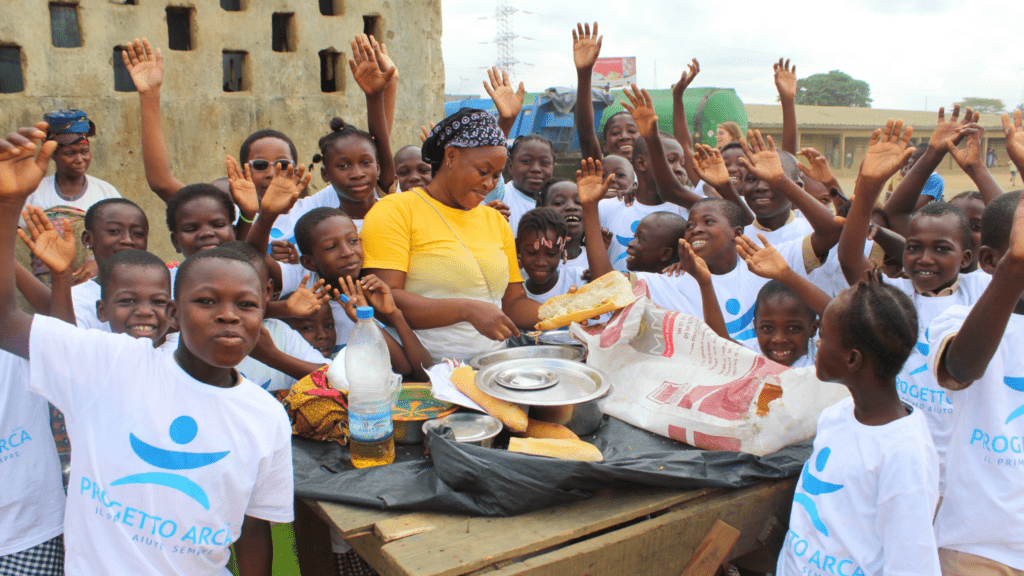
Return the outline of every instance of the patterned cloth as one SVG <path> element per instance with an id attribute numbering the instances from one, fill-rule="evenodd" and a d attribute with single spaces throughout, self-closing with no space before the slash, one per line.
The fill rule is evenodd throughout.
<path id="1" fill-rule="evenodd" d="M 347 409 L 347 395 L 332 388 L 327 381 L 326 373 L 329 366 L 324 366 L 295 383 L 282 401 L 291 421 L 293 434 L 310 439 L 324 441 L 335 441 L 343 445 L 347 445 L 349 434 L 349 427 Z"/>
<path id="2" fill-rule="evenodd" d="M 507 139 L 498 126 L 497 121 L 488 113 L 482 110 L 465 108 L 447 117 L 433 128 L 421 148 L 422 159 L 431 165 L 433 175 L 437 172 L 443 162 L 445 149 L 449 147 L 464 148 L 471 148 L 487 146 L 507 146 Z"/>
<path id="3" fill-rule="evenodd" d="M 0 573 L 4 576 L 63 576 L 64 553 L 63 536 L 61 535 L 38 545 L 16 553 L 5 556 L 0 556 Z"/>

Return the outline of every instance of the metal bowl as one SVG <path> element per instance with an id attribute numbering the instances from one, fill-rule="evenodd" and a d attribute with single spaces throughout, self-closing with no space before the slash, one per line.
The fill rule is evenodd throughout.
<path id="1" fill-rule="evenodd" d="M 558 358 L 575 361 L 582 360 L 585 353 L 583 349 L 578 347 L 562 345 L 544 345 L 542 346 L 524 346 L 504 349 L 476 356 L 469 361 L 470 366 L 478 370 L 493 363 L 502 361 L 532 358 Z"/>
<path id="2" fill-rule="evenodd" d="M 443 417 L 427 421 L 422 426 L 422 432 L 424 436 L 432 429 L 445 425 L 452 429 L 457 441 L 461 443 L 472 444 L 484 447 L 490 447 L 494 439 L 503 429 L 503 425 L 500 420 L 489 415 L 472 412 L 458 412 Z"/>
<path id="3" fill-rule="evenodd" d="M 392 409 L 392 416 L 395 442 L 401 444 L 417 444 L 423 442 L 424 438 L 422 427 L 423 422 L 431 419 L 439 418 L 453 413 L 459 408 L 453 404 L 436 399 L 432 396 L 430 384 L 405 384 L 399 394 L 398 399 Z"/>

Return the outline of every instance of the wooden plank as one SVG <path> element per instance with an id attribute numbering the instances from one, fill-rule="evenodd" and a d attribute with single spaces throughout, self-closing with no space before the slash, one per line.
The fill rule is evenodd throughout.
<path id="1" fill-rule="evenodd" d="M 450 523 L 447 527 L 416 535 L 383 545 L 381 552 L 386 561 L 382 565 L 402 566 L 401 574 L 413 576 L 454 576 L 489 566 L 507 559 L 516 558 L 553 547 L 598 531 L 621 524 L 716 491 L 710 489 L 685 491 L 661 489 L 637 489 L 626 491 L 603 491 L 586 500 L 554 506 L 543 510 L 511 518 L 473 518 L 467 521 Z"/>
<path id="2" fill-rule="evenodd" d="M 797 478 L 762 484 L 725 493 L 716 493 L 677 505 L 668 512 L 650 519 L 526 558 L 512 559 L 496 570 L 479 570 L 487 576 L 618 576 L 622 574 L 643 574 L 647 576 L 678 576 L 687 562 L 696 552 L 701 541 L 715 521 L 720 519 L 739 530 L 742 534 L 726 560 L 743 555 L 762 546 L 759 540 L 772 517 L 787 517 Z"/>
<path id="3" fill-rule="evenodd" d="M 435 521 L 435 515 L 414 513 L 378 522 L 373 527 L 374 534 L 381 542 L 386 543 L 435 529 L 442 523 Z"/>
<path id="4" fill-rule="evenodd" d="M 304 500 L 311 509 L 316 513 L 334 530 L 346 538 L 349 534 L 371 531 L 374 524 L 378 522 L 401 516 L 409 513 L 401 511 L 386 511 L 347 505 L 324 501 Z"/>
<path id="5" fill-rule="evenodd" d="M 681 576 L 714 576 L 717 571 L 728 555 L 740 536 L 740 531 L 720 520 L 716 520 L 712 527 L 698 547 L 696 552 L 684 568 Z"/>

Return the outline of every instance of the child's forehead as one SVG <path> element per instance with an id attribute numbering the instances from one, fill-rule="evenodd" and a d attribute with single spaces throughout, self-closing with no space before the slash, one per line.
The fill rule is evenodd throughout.
<path id="1" fill-rule="evenodd" d="M 533 155 L 552 156 L 552 151 L 550 146 L 545 142 L 538 140 L 529 140 L 516 146 L 516 150 L 515 157 L 519 157 L 528 154 Z"/>
<path id="2" fill-rule="evenodd" d="M 341 215 L 333 215 L 323 220 L 311 229 L 313 239 L 326 235 L 345 235 L 353 233 L 359 234 L 351 218 Z"/>
<path id="3" fill-rule="evenodd" d="M 101 208 L 97 216 L 96 220 L 101 223 L 125 223 L 133 225 L 148 225 L 148 220 L 144 212 L 137 206 L 119 202 L 110 204 Z"/>
<path id="4" fill-rule="evenodd" d="M 760 300 L 758 304 L 756 317 L 760 318 L 789 319 L 807 321 L 813 321 L 814 315 L 799 297 L 794 294 L 779 293 L 781 294 L 772 294 Z"/>
<path id="5" fill-rule="evenodd" d="M 551 198 L 564 196 L 571 197 L 578 194 L 578 189 L 576 184 L 570 181 L 561 181 L 550 186 L 548 196 Z"/>
<path id="6" fill-rule="evenodd" d="M 911 220 L 908 231 L 908 237 L 913 237 L 923 235 L 936 235 L 955 243 L 959 245 L 962 236 L 960 220 L 953 214 L 919 214 L 914 216 Z"/>
<path id="7" fill-rule="evenodd" d="M 334 139 L 325 150 L 333 155 L 340 154 L 371 154 L 376 156 L 376 149 L 373 144 L 365 138 L 355 134 L 351 134 Z"/>
<path id="8" fill-rule="evenodd" d="M 682 154 L 683 150 L 679 142 L 673 138 L 662 136 L 661 139 L 666 153 L 670 153 L 674 152 Z"/>
<path id="9" fill-rule="evenodd" d="M 276 137 L 268 136 L 257 140 L 252 143 L 249 150 L 249 160 L 258 158 L 270 160 L 285 159 L 292 159 L 291 151 L 289 145 L 283 140 Z"/>
<path id="10" fill-rule="evenodd" d="M 228 215 L 227 209 L 223 203 L 212 197 L 208 196 L 198 196 L 183 203 L 179 206 L 177 216 L 184 218 L 191 218 L 214 217 L 218 216 L 227 217 Z"/>
<path id="11" fill-rule="evenodd" d="M 408 147 L 396 153 L 396 163 L 404 163 L 408 162 L 417 163 L 424 163 L 422 160 L 422 153 L 421 149 L 413 147 Z"/>
<path id="12" fill-rule="evenodd" d="M 724 207 L 717 202 L 706 202 L 695 205 L 688 213 L 688 220 L 693 220 L 703 216 L 709 215 L 714 216 L 722 220 L 726 220 L 726 215 L 724 211 Z"/>
<path id="13" fill-rule="evenodd" d="M 984 210 L 985 206 L 983 199 L 978 198 L 966 197 L 953 200 L 949 203 L 956 206 L 973 217 L 980 217 Z"/>
<path id="14" fill-rule="evenodd" d="M 186 276 L 182 278 L 180 287 L 183 294 L 201 288 L 214 288 L 218 291 L 239 294 L 250 292 L 263 293 L 264 284 L 254 266 L 245 262 L 228 258 L 213 257 L 203 259 L 184 269 L 179 269 L 178 276 L 185 272 Z M 181 299 L 182 294 L 176 294 L 176 299 Z"/>
<path id="15" fill-rule="evenodd" d="M 614 127 L 628 126 L 631 125 L 635 126 L 636 124 L 634 120 L 630 114 L 618 114 L 611 118 L 608 122 L 608 128 L 610 129 Z"/>
<path id="16" fill-rule="evenodd" d="M 104 280 L 107 289 L 105 293 L 110 294 L 127 290 L 137 291 L 141 290 L 170 292 L 170 276 L 166 268 L 149 265 L 137 265 L 125 263 L 111 267 L 108 275 Z"/>

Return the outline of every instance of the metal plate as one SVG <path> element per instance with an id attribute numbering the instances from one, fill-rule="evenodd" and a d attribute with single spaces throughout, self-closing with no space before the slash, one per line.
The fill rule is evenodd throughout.
<path id="1" fill-rule="evenodd" d="M 448 426 L 452 429 L 457 441 L 466 443 L 479 442 L 496 436 L 503 428 L 502 422 L 491 416 L 474 412 L 460 412 L 425 422 L 422 426 L 425 435 L 430 429 L 435 428 L 443 424 Z"/>
<path id="2" fill-rule="evenodd" d="M 533 406 L 560 406 L 584 403 L 603 397 L 609 390 L 609 382 L 603 373 L 583 363 L 554 358 L 530 358 L 497 362 L 484 367 L 477 372 L 475 382 L 480 390 L 496 398 L 518 404 Z M 524 370 L 541 369 L 552 372 L 558 376 L 559 380 L 557 384 L 548 388 L 532 390 L 514 390 L 501 386 L 496 379 L 497 375 L 512 369 Z"/>
<path id="3" fill-rule="evenodd" d="M 521 368 L 520 367 L 507 369 L 499 373 L 494 376 L 496 382 L 503 387 L 515 390 L 538 390 L 552 387 L 559 382 L 559 376 L 555 373 L 549 370 L 542 368 Z"/>
<path id="4" fill-rule="evenodd" d="M 540 343 L 546 345 L 557 345 L 579 347 L 584 344 L 577 339 L 566 329 L 560 329 L 558 330 L 551 330 L 540 334 L 537 338 Z"/>
<path id="5" fill-rule="evenodd" d="M 470 366 L 477 370 L 493 363 L 508 360 L 530 358 L 561 358 L 569 360 L 582 360 L 585 351 L 580 348 L 573 346 L 563 346 L 559 345 L 551 346 L 524 346 L 504 349 L 493 352 L 482 354 L 473 358 L 469 362 Z"/>

